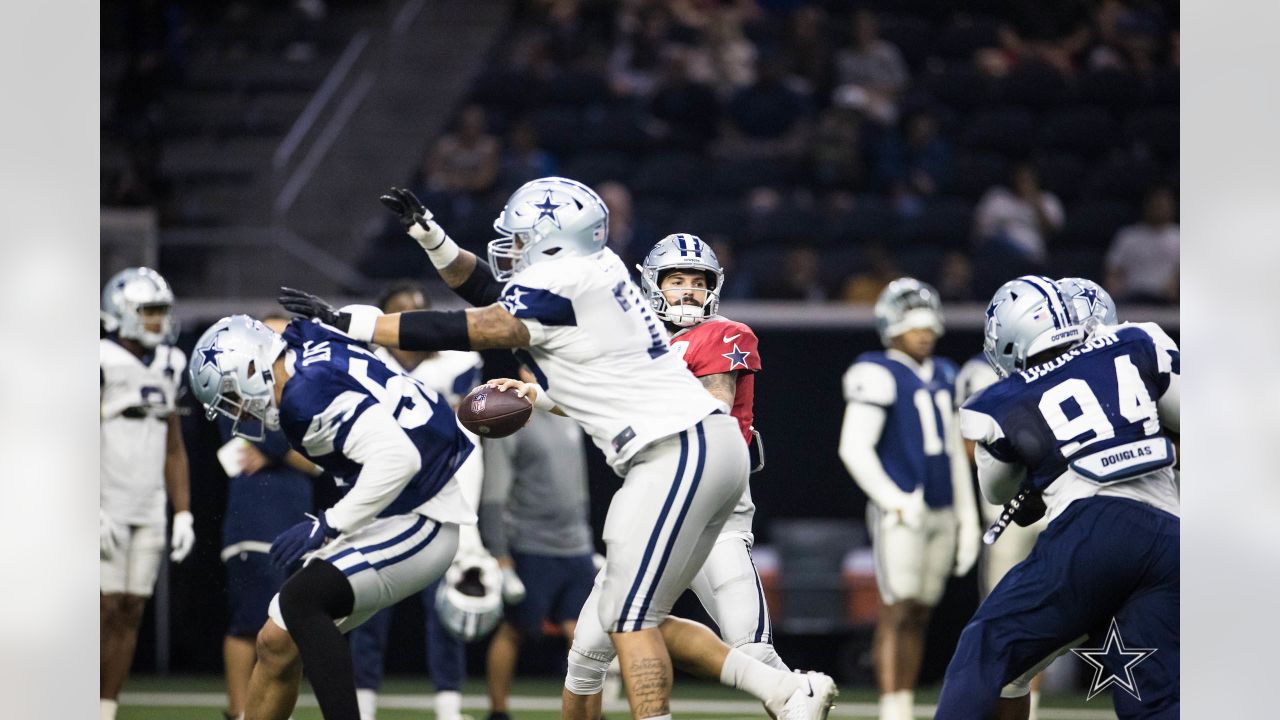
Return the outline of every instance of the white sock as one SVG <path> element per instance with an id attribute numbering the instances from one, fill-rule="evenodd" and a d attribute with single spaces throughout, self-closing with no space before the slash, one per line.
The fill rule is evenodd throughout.
<path id="1" fill-rule="evenodd" d="M 650 716 L 641 720 L 672 720 L 672 715 L 669 713 L 664 715 L 658 716 Z"/>
<path id="2" fill-rule="evenodd" d="M 896 693 L 889 693 L 879 695 L 879 720 L 901 720 L 897 714 Z"/>
<path id="3" fill-rule="evenodd" d="M 1038 720 L 1038 707 L 1041 695 L 1040 691 L 1034 689 L 1030 691 L 1030 710 L 1028 716 L 1028 720 Z"/>
<path id="4" fill-rule="evenodd" d="M 435 695 L 435 703 L 436 720 L 458 720 L 461 716 L 461 694 L 457 691 L 438 691 Z"/>
<path id="5" fill-rule="evenodd" d="M 909 689 L 896 691 L 892 694 L 895 696 L 900 717 L 904 720 L 914 720 L 914 691 Z"/>
<path id="6" fill-rule="evenodd" d="M 115 720 L 117 712 L 118 702 L 114 700 L 100 698 L 100 720 Z"/>
<path id="7" fill-rule="evenodd" d="M 722 667 L 720 682 L 731 687 L 744 690 L 763 702 L 785 702 L 795 690 L 802 686 L 799 675 L 775 669 L 749 656 L 736 648 L 731 648 Z"/>
<path id="8" fill-rule="evenodd" d="M 378 694 L 377 690 L 369 688 L 356 688 L 356 695 L 359 712 L 361 720 L 376 720 Z"/>

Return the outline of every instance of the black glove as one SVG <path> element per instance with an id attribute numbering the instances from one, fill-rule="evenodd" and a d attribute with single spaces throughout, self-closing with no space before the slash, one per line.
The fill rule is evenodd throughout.
<path id="1" fill-rule="evenodd" d="M 397 215 L 400 222 L 407 230 L 415 224 L 421 225 L 424 230 L 429 230 L 426 220 L 426 208 L 410 190 L 392 187 L 388 193 L 379 197 L 380 202 Z"/>
<path id="2" fill-rule="evenodd" d="M 1040 492 L 1032 492 L 1025 498 L 1012 516 L 1012 521 L 1021 527 L 1026 527 L 1036 522 L 1046 514 L 1047 508 Z"/>
<path id="3" fill-rule="evenodd" d="M 332 306 L 317 296 L 298 290 L 286 287 L 281 287 L 278 302 L 290 312 L 307 317 L 315 318 L 346 333 L 349 329 L 351 317 L 348 313 L 339 312 Z"/>

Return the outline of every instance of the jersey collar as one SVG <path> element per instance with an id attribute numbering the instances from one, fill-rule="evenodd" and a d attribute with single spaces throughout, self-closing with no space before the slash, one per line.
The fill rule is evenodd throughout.
<path id="1" fill-rule="evenodd" d="M 926 358 L 923 363 L 918 363 L 909 355 L 895 348 L 890 348 L 886 350 L 886 357 L 894 360 L 904 365 L 908 368 L 925 382 L 929 382 L 933 379 L 934 371 L 934 364 L 932 358 Z"/>

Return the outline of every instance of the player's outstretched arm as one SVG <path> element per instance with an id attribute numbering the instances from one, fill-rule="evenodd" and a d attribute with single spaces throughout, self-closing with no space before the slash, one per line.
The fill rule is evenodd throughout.
<path id="1" fill-rule="evenodd" d="M 479 307 L 493 303 L 500 297 L 504 285 L 495 279 L 489 265 L 471 252 L 459 247 L 433 218 L 433 214 L 409 190 L 394 187 L 379 198 L 380 202 L 395 214 L 407 233 L 419 243 L 446 284 L 471 305 Z"/>

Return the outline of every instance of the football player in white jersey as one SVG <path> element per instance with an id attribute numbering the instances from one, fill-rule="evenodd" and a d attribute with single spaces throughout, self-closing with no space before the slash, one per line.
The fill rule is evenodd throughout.
<path id="1" fill-rule="evenodd" d="M 465 676 L 465 643 L 444 627 L 435 608 L 439 580 L 419 593 L 426 622 L 427 667 L 435 689 L 434 708 L 437 720 L 461 720 L 461 689 Z M 438 393 L 455 410 L 462 397 L 481 382 L 482 359 L 476 352 L 418 352 L 379 347 L 374 351 L 390 369 L 412 377 Z M 392 618 L 392 608 L 385 608 L 350 634 L 361 720 L 375 720 L 378 692 L 383 678 L 384 656 Z M 460 425 L 460 429 L 476 447 L 454 476 L 472 508 L 478 507 L 483 472 L 482 449 L 478 438 Z M 426 309 L 429 303 L 421 285 L 413 282 L 399 282 L 389 286 L 376 305 L 387 313 Z M 469 562 L 475 554 L 486 555 L 475 525 L 459 527 L 459 550 L 454 562 Z"/>
<path id="2" fill-rule="evenodd" d="M 313 295 L 286 289 L 280 301 L 290 310 L 317 317 L 380 345 L 422 350 L 512 348 L 539 383 L 506 382 L 543 409 L 556 408 L 583 426 L 624 482 L 611 503 L 603 534 L 608 548 L 603 577 L 586 606 L 595 607 L 618 652 L 634 718 L 669 718 L 672 656 L 686 668 L 752 693 L 774 713 L 790 719 L 825 717 L 837 692 L 832 679 L 820 673 L 784 673 L 724 644 L 706 626 L 670 617 L 671 606 L 703 565 L 719 533 L 745 488 L 749 451 L 727 406 L 706 391 L 668 347 L 668 336 L 619 257 L 606 247 L 609 212 L 596 192 L 573 180 L 551 177 L 528 182 L 512 195 L 494 225 L 501 237 L 489 244 L 490 266 L 456 245 L 410 192 L 395 190 L 383 199 L 426 251 L 448 285 L 476 308 L 455 312 L 422 311 L 392 315 L 337 311 Z"/>
<path id="3" fill-rule="evenodd" d="M 910 277 L 892 281 L 881 293 L 874 308 L 877 326 L 886 351 L 862 353 L 844 376 L 844 392 L 847 403 L 838 452 L 850 474 L 868 497 L 867 522 L 875 555 L 876 578 L 882 601 L 872 648 L 880 687 L 880 720 L 908 720 L 913 717 L 913 696 L 924 651 L 924 639 L 931 611 L 941 598 L 949 575 L 964 576 L 977 560 L 980 531 L 970 472 L 958 430 L 953 395 L 956 368 L 949 360 L 931 356 L 937 338 L 944 330 L 937 290 Z"/>
<path id="4" fill-rule="evenodd" d="M 193 516 L 190 512 L 187 457 L 175 404 L 187 360 L 183 352 L 172 345 L 173 326 L 170 316 L 175 296 L 164 278 L 151 268 L 137 267 L 120 271 L 109 280 L 102 292 L 102 321 L 106 336 L 100 339 L 100 472 L 101 494 L 100 527 L 100 715 L 105 720 L 115 718 L 118 695 L 129 673 L 145 604 L 152 593 L 165 547 L 165 496 L 174 508 L 170 559 L 181 563 L 194 546 Z"/>
<path id="5" fill-rule="evenodd" d="M 1028 557 L 1038 537 L 1047 525 L 1047 518 L 1041 517 L 1025 526 L 1010 522 L 1001 533 L 996 542 L 986 545 L 980 565 L 982 594 L 987 596 L 1012 567 Z M 1119 323 L 1114 302 L 1109 294 L 1093 281 L 1083 278 L 1062 278 L 1056 282 L 1064 296 L 1074 307 L 1077 318 L 1093 327 L 1099 325 L 1113 326 Z M 996 383 L 1000 378 L 981 352 L 961 366 L 956 381 L 956 405 L 960 406 L 983 389 Z M 1026 709 L 1026 720 L 1037 720 L 1040 695 L 1040 678 L 1038 674 L 1029 682 L 1023 677 L 1005 689 L 1004 697 L 1009 699 L 1027 697 L 1021 702 Z M 998 520 L 1004 508 L 983 499 L 979 504 L 985 521 L 989 526 Z M 973 468 L 976 442 L 967 439 L 963 441 Z"/>

